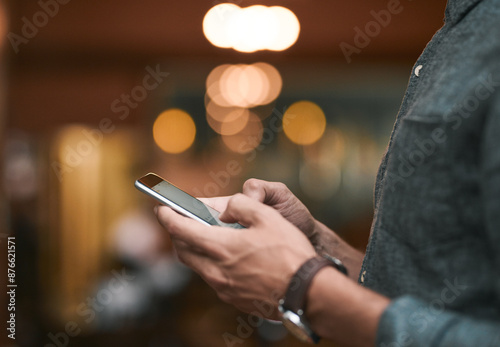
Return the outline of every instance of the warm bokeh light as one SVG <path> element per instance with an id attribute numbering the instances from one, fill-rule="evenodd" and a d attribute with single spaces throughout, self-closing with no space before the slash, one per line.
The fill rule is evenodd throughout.
<path id="1" fill-rule="evenodd" d="M 224 48 L 230 48 L 232 44 L 228 37 L 227 24 L 230 19 L 232 14 L 240 10 L 240 7 L 234 4 L 228 3 L 224 3 L 213 7 L 206 14 L 203 21 L 203 31 L 206 37 L 214 46 Z"/>
<path id="2" fill-rule="evenodd" d="M 253 64 L 254 68 L 261 70 L 266 77 L 268 82 L 267 84 L 268 88 L 267 89 L 267 93 L 263 93 L 261 101 L 259 100 L 261 105 L 268 104 L 276 99 L 280 93 L 282 88 L 282 79 L 280 74 L 277 69 L 273 66 L 267 63 L 261 62 Z"/>
<path id="3" fill-rule="evenodd" d="M 267 7 L 262 5 L 255 5 L 245 8 L 241 8 L 236 5 L 227 3 L 223 3 L 215 6 L 208 11 L 203 20 L 203 30 L 206 37 L 214 46 L 225 48 L 232 48 L 238 51 L 248 53 L 254 52 L 260 50 L 266 50 L 281 51 L 286 49 L 293 45 L 297 40 L 300 32 L 300 24 L 295 14 L 288 9 L 280 6 Z"/>
<path id="4" fill-rule="evenodd" d="M 225 98 L 222 94 L 221 89 L 220 81 L 221 77 L 226 70 L 233 65 L 228 64 L 224 64 L 216 67 L 210 72 L 207 78 L 206 83 L 207 94 L 208 98 L 218 105 L 224 107 L 230 107 L 232 106 Z"/>
<path id="5" fill-rule="evenodd" d="M 255 5 L 234 12 L 227 23 L 227 35 L 232 44 L 232 48 L 240 52 L 245 52 L 249 53 L 264 49 L 269 49 L 278 31 L 276 19 L 268 7 L 260 5 Z"/>
<path id="6" fill-rule="evenodd" d="M 209 98 L 207 98 L 205 108 L 206 108 L 206 112 L 207 120 L 210 118 L 218 122 L 223 122 L 227 116 L 229 112 L 233 110 L 239 108 L 221 106 Z"/>
<path id="7" fill-rule="evenodd" d="M 333 196 L 339 190 L 342 179 L 342 168 L 344 163 L 345 153 L 345 138 L 343 132 L 339 129 L 330 126 L 326 128 L 324 136 L 312 145 L 304 147 L 303 154 L 304 158 L 300 168 L 299 178 L 299 182 L 303 190 L 307 195 L 316 199 L 327 199 Z"/>
<path id="8" fill-rule="evenodd" d="M 221 77 L 220 83 L 222 96 L 232 105 L 242 107 L 251 107 L 259 104 L 263 99 L 261 95 L 269 90 L 269 83 L 264 73 L 259 69 L 251 65 L 234 65 L 225 70 Z"/>
<path id="9" fill-rule="evenodd" d="M 268 104 L 277 98 L 282 89 L 282 80 L 280 75 L 276 68 L 269 64 L 261 62 L 249 65 L 242 64 L 236 65 L 221 65 L 213 69 L 207 78 L 207 95 L 212 101 L 220 106 L 225 107 L 231 106 L 248 108 Z"/>
<path id="10" fill-rule="evenodd" d="M 291 105 L 286 111 L 283 118 L 283 128 L 286 135 L 292 142 L 301 145 L 308 145 L 312 144 L 321 138 L 325 130 L 326 124 L 326 120 L 323 110 L 316 104 L 309 101 L 300 101 Z"/>
<path id="11" fill-rule="evenodd" d="M 256 148 L 260 143 L 262 139 L 263 130 L 263 126 L 261 121 L 259 117 L 255 114 L 253 112 L 249 112 L 248 120 L 246 126 L 239 132 L 235 135 L 227 136 L 223 136 L 222 139 L 227 148 L 234 152 L 241 154 L 245 154 L 250 152 Z"/>
<path id="12" fill-rule="evenodd" d="M 269 46 L 268 50 L 278 51 L 282 51 L 290 47 L 297 41 L 300 31 L 300 24 L 297 18 L 293 12 L 286 8 L 279 6 L 274 6 L 270 8 L 273 12 L 277 25 L 277 32 L 275 35 L 273 40 Z"/>
<path id="13" fill-rule="evenodd" d="M 153 129 L 153 136 L 156 144 L 165 152 L 175 154 L 183 152 L 189 148 L 194 143 L 196 132 L 196 127 L 194 121 L 188 113 L 179 109 L 170 109 L 161 113 L 154 122 Z"/>
<path id="14" fill-rule="evenodd" d="M 213 69 L 211 71 L 207 77 L 206 82 L 206 88 L 207 90 L 211 89 L 214 85 L 218 85 L 221 77 L 225 70 L 231 66 L 233 66 L 229 64 L 221 64 L 223 65 L 219 65 Z"/>
<path id="15" fill-rule="evenodd" d="M 217 108 L 216 106 L 207 108 L 207 121 L 211 128 L 216 132 L 222 135 L 234 135 L 238 133 L 244 129 L 247 124 L 249 117 L 250 112 L 246 109 L 242 108 Z"/>

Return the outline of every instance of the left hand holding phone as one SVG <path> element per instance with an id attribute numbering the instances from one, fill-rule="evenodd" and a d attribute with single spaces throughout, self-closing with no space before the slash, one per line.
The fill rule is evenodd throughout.
<path id="1" fill-rule="evenodd" d="M 256 311 L 255 302 L 270 303 L 273 308 L 265 318 L 276 319 L 280 316 L 277 309 L 279 299 L 285 292 L 291 277 L 304 261 L 317 254 L 305 235 L 296 227 L 285 219 L 275 209 L 242 194 L 237 194 L 231 197 L 213 201 L 220 206 L 226 202 L 226 207 L 220 217 L 224 221 L 237 220 L 246 225 L 248 229 L 213 228 L 185 217 L 163 206 L 157 208 L 157 217 L 160 223 L 170 234 L 180 260 L 197 272 L 208 284 L 214 288 L 221 299 L 246 312 Z"/>

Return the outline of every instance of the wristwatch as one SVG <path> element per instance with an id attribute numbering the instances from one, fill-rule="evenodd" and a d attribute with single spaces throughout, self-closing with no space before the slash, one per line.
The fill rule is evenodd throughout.
<path id="1" fill-rule="evenodd" d="M 282 314 L 282 321 L 284 326 L 296 337 L 303 342 L 318 343 L 320 338 L 309 326 L 309 324 L 304 316 L 306 295 L 313 278 L 321 269 L 327 266 L 332 266 L 347 276 L 347 271 L 345 267 L 339 259 L 325 255 L 312 258 L 305 262 L 292 277 L 284 297 L 279 302 L 278 308 Z"/>

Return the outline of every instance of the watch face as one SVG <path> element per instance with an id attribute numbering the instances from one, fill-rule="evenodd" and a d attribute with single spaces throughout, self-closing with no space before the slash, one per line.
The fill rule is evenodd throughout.
<path id="1" fill-rule="evenodd" d="M 304 342 L 314 343 L 315 341 L 312 336 L 314 335 L 310 328 L 303 324 L 299 315 L 291 311 L 283 312 L 282 320 L 283 324 L 287 329 L 289 331 L 296 337 L 300 340 Z"/>

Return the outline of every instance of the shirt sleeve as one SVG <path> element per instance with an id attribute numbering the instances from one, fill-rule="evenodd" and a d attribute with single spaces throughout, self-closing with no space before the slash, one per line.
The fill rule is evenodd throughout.
<path id="1" fill-rule="evenodd" d="M 448 346 L 453 347 L 465 347 L 478 346 L 487 347 L 500 346 L 500 322 L 484 321 L 471 318 L 445 309 L 438 302 L 428 303 L 409 296 L 404 296 L 394 300 L 384 312 L 380 320 L 376 345 L 380 347 L 407 347 L 411 346 L 434 347 Z"/>
<path id="2" fill-rule="evenodd" d="M 496 280 L 497 306 L 500 302 L 500 69 L 499 67 L 494 75 L 493 73 L 496 88 L 492 105 L 485 122 L 482 149 L 480 154 L 481 170 L 481 190 L 484 213 L 486 235 L 492 248 L 492 254 L 494 258 L 494 267 L 497 271 L 493 275 Z M 500 307 L 496 308 L 500 311 Z"/>
<path id="3" fill-rule="evenodd" d="M 484 347 L 493 346 L 500 346 L 500 321 L 478 319 L 446 308 L 445 303 L 438 301 L 426 302 L 412 296 L 402 296 L 393 300 L 383 314 L 379 323 L 377 335 L 377 346 L 384 347 L 424 346 L 439 347 L 449 346 L 458 347 L 480 346 Z M 491 247 L 491 260 L 495 273 L 490 274 L 495 280 L 494 284 L 497 300 L 491 302 L 492 310 L 500 311 L 500 139 L 500 73 L 496 73 L 494 78 L 496 90 L 488 101 L 488 108 L 482 110 L 485 115 L 480 150 L 478 154 L 480 168 L 478 180 L 480 186 L 485 235 L 488 243 Z"/>

